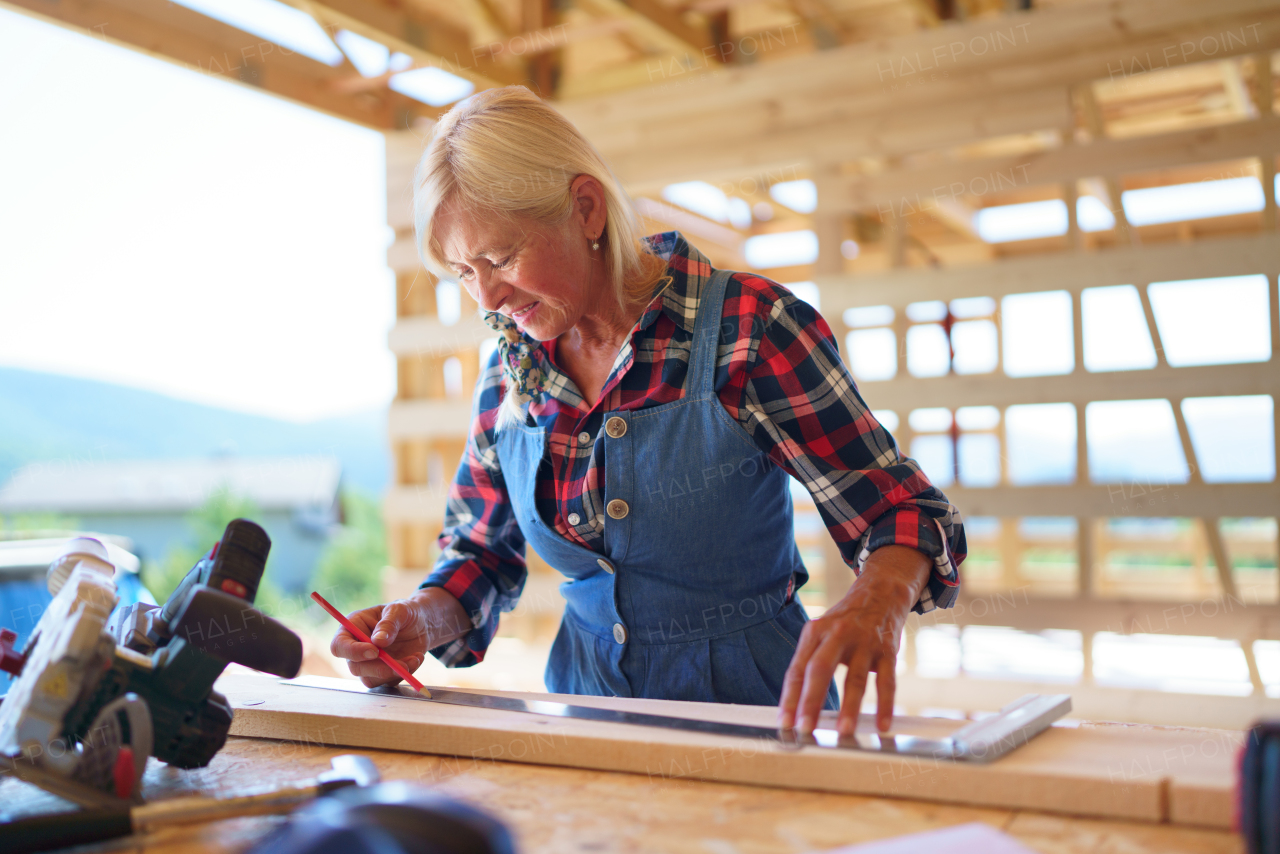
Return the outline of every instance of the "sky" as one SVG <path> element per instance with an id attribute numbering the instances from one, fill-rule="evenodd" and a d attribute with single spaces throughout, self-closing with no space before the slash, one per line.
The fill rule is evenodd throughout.
<path id="1" fill-rule="evenodd" d="M 384 258 L 392 233 L 386 224 L 384 151 L 381 134 L 264 93 L 0 9 L 0 196 L 0 365 L 61 373 L 133 386 L 205 404 L 298 422 L 386 406 L 394 394 L 395 366 L 385 338 L 394 320 L 394 280 Z"/>

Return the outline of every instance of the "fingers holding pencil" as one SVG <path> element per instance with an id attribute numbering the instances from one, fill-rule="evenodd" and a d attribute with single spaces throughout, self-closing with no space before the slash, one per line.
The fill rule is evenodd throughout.
<path id="1" fill-rule="evenodd" d="M 411 673 L 423 664 L 429 650 L 448 643 L 475 629 L 478 624 L 453 595 L 438 587 L 426 587 L 406 598 L 356 611 L 345 617 L 335 611 L 329 611 L 341 623 L 348 619 L 354 632 L 344 628 L 336 633 L 331 644 L 331 652 L 337 657 L 348 660 L 348 669 L 368 687 L 395 683 L 401 676 L 377 656 L 380 650 L 395 659 Z M 316 601 L 324 605 L 323 598 L 315 594 Z"/>
<path id="2" fill-rule="evenodd" d="M 352 627 L 342 626 L 331 641 L 331 652 L 336 656 L 348 660 L 348 669 L 367 687 L 396 684 L 419 668 L 425 659 L 427 641 L 420 631 L 415 631 L 414 621 L 409 603 L 399 601 L 359 610 L 344 618 L 350 621 Z M 379 656 L 380 651 L 404 668 L 405 673 L 399 673 Z M 332 615 L 341 620 L 341 615 L 331 610 Z"/>

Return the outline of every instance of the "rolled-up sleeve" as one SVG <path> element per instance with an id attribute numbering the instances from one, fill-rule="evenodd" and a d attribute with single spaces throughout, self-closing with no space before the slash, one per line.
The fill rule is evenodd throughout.
<path id="1" fill-rule="evenodd" d="M 441 662 L 450 667 L 471 666 L 481 661 L 498 628 L 500 612 L 512 610 L 518 602 L 527 574 L 524 537 L 518 526 L 501 471 L 495 445 L 496 411 L 501 399 L 501 369 L 494 356 L 479 380 L 474 398 L 471 430 L 463 456 L 448 493 L 443 530 L 438 541 L 441 554 L 421 588 L 440 587 L 454 595 L 469 614 L 473 627 L 465 636 L 430 650 Z"/>
<path id="2" fill-rule="evenodd" d="M 870 553 L 889 544 L 916 548 L 934 562 L 930 580 L 913 610 L 920 613 L 953 605 L 959 592 L 959 567 L 967 551 L 961 514 L 930 481 L 914 460 L 901 454 L 892 436 L 872 415 L 841 358 L 830 328 L 813 307 L 768 280 L 740 274 L 741 295 L 726 304 L 726 321 L 733 320 L 738 336 L 720 399 L 770 458 L 806 487 L 846 563 L 859 574 Z"/>

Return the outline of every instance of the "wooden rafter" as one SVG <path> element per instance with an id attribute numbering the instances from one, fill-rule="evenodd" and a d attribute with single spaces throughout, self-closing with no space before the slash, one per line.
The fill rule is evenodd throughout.
<path id="1" fill-rule="evenodd" d="M 233 80 L 368 126 L 395 128 L 397 114 L 404 110 L 415 111 L 419 105 L 393 92 L 355 97 L 334 90 L 331 84 L 352 74 L 350 69 L 336 69 L 281 48 L 275 44 L 172 3 L 154 4 L 139 0 L 61 0 L 57 4 L 39 0 L 0 0 L 0 7 L 26 14 L 204 73 Z"/>
<path id="2" fill-rule="evenodd" d="M 790 5 L 807 24 L 816 46 L 821 50 L 839 46 L 850 39 L 850 29 L 833 12 L 828 3 L 823 0 L 790 0 Z"/>
<path id="3" fill-rule="evenodd" d="M 1237 55 L 1280 46 L 1280 9 L 1243 13 L 1244 0 L 1222 0 L 1222 18 L 1191 20 L 1187 4 L 1169 3 L 1168 21 L 1137 0 L 1119 0 L 1114 18 L 1103 4 L 1086 4 L 938 28 L 869 49 L 864 44 L 748 67 L 729 75 L 712 75 L 674 91 L 666 75 L 646 89 L 567 102 L 560 108 L 599 146 L 625 183 L 646 188 L 657 182 L 711 177 L 796 162 L 801 151 L 816 161 L 844 161 L 871 155 L 904 154 L 1007 134 L 1071 128 L 1067 90 L 1082 81 L 1104 78 L 1134 54 L 1144 55 L 1175 38 L 1189 39 L 1207 29 L 1245 28 L 1250 43 L 1222 47 Z M 958 42 L 1005 46 L 976 57 L 968 50 L 951 59 L 950 46 Z M 944 61 L 947 74 L 929 78 L 928 66 Z"/>
<path id="4" fill-rule="evenodd" d="M 326 0 L 325 4 L 313 0 L 280 0 L 311 14 L 329 32 L 345 29 L 381 43 L 412 58 L 416 67 L 436 67 L 470 80 L 478 90 L 520 81 L 522 74 L 498 63 L 490 50 L 471 50 L 469 35 L 458 31 L 446 32 L 424 20 L 360 0 Z"/>
<path id="5" fill-rule="evenodd" d="M 624 19 L 630 23 L 634 34 L 653 45 L 656 52 L 700 58 L 702 62 L 718 62 L 716 46 L 707 29 L 690 26 L 679 13 L 675 12 L 656 0 L 578 0 L 578 6 L 599 16 Z"/>
<path id="6" fill-rule="evenodd" d="M 528 61 L 528 81 L 534 91 L 546 98 L 554 97 L 558 86 L 560 73 L 560 56 L 557 48 L 532 54 Z M 522 35 L 532 43 L 535 34 L 547 32 L 555 23 L 556 11 L 552 0 L 520 0 Z"/>
<path id="7" fill-rule="evenodd" d="M 833 203 L 847 210 L 871 208 L 917 196 L 920 187 L 939 188 L 941 197 L 982 193 L 969 188 L 1006 183 L 1025 187 L 1055 184 L 1107 174 L 1118 175 L 1171 168 L 1188 163 L 1213 163 L 1250 157 L 1261 151 L 1280 151 L 1280 120 L 1270 118 L 1149 137 L 1099 141 L 1040 152 L 890 171 L 875 175 L 846 178 Z"/>
<path id="8" fill-rule="evenodd" d="M 475 4 L 483 13 L 488 23 L 499 32 L 508 37 L 516 34 L 520 28 L 509 21 L 506 15 L 493 0 L 474 0 Z"/>

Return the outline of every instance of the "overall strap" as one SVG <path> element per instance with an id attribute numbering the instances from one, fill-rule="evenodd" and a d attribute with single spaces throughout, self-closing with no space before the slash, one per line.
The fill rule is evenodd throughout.
<path id="1" fill-rule="evenodd" d="M 733 271 L 719 269 L 706 283 L 700 296 L 695 321 L 686 388 L 689 397 L 700 397 L 713 393 L 717 351 L 721 335 L 721 323 L 726 285 Z"/>

